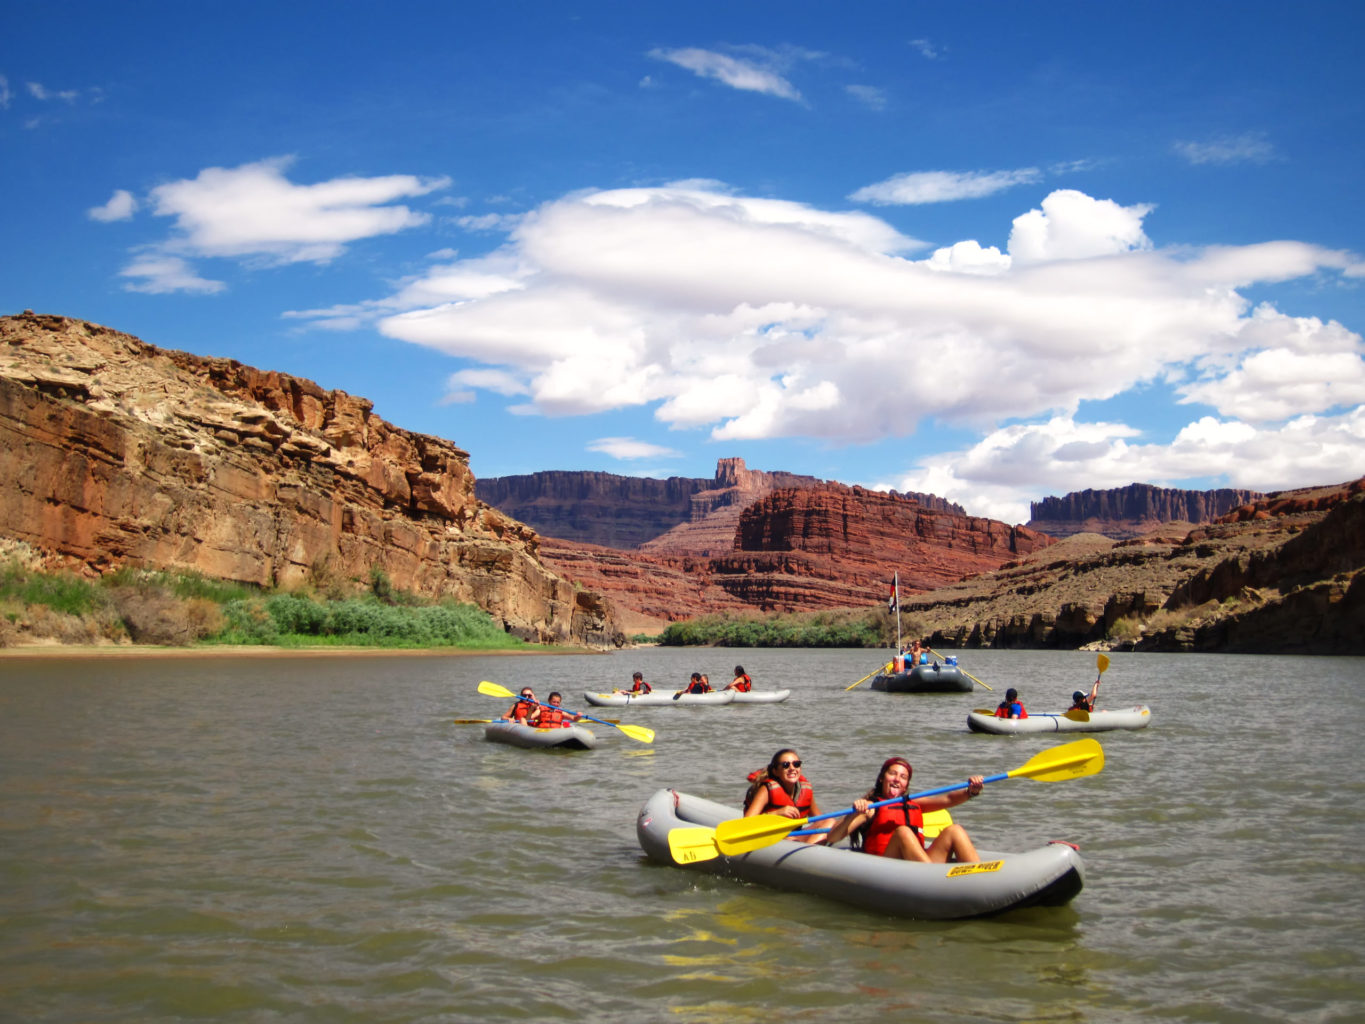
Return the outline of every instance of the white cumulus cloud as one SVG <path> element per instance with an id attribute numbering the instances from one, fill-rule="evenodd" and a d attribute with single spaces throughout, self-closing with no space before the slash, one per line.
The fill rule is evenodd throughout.
<path id="1" fill-rule="evenodd" d="M 277 262 L 326 262 L 340 255 L 348 244 L 369 237 L 391 234 L 427 223 L 429 216 L 393 202 L 397 199 L 422 196 L 449 185 L 448 179 L 424 179 L 409 175 L 362 178 L 343 177 L 312 184 L 295 184 L 284 175 L 291 160 L 281 157 L 231 168 L 207 167 L 194 178 L 165 183 L 151 191 L 154 214 L 174 218 L 178 235 L 167 244 L 181 252 L 201 256 L 234 257 L 262 257 Z"/>
<path id="2" fill-rule="evenodd" d="M 130 219 L 138 207 L 137 199 L 127 190 L 116 190 L 105 204 L 90 208 L 86 213 L 91 219 L 102 222 L 112 222 Z"/>
<path id="3" fill-rule="evenodd" d="M 1158 247 L 1143 226 L 1150 209 L 1060 189 L 1012 221 L 1007 252 L 968 238 L 916 259 L 926 246 L 867 213 L 740 195 L 706 185 L 574 193 L 529 212 L 494 254 L 442 262 L 363 307 L 384 334 L 437 349 L 497 373 L 485 379 L 462 370 L 458 387 L 516 399 L 511 411 L 526 415 L 577 415 L 644 406 L 668 428 L 706 431 L 715 441 L 802 437 L 837 446 L 911 435 L 920 421 L 979 432 L 981 444 L 919 467 L 895 486 L 941 494 L 974 509 L 1018 505 L 1018 494 L 1216 475 L 1261 489 L 1294 484 L 1276 473 L 1297 466 L 1313 480 L 1345 478 L 1360 459 L 1349 448 L 1365 404 L 1362 338 L 1337 322 L 1294 316 L 1248 301 L 1242 290 L 1263 283 L 1350 270 L 1359 258 L 1297 241 L 1214 248 Z M 1083 403 L 1105 401 L 1137 387 L 1202 405 L 1184 435 L 1146 438 L 1122 422 L 1086 423 L 1077 417 Z M 1338 460 L 1324 478 L 1321 451 Z"/>
<path id="4" fill-rule="evenodd" d="M 1151 244 L 1143 230 L 1143 220 L 1154 207 L 1144 204 L 1125 207 L 1111 200 L 1097 200 L 1077 190 L 1055 190 L 1041 204 L 1042 209 L 1032 210 L 1015 218 L 1007 247 L 1015 260 L 1032 262 L 1065 259 L 1082 259 L 1151 248 Z"/>
<path id="5" fill-rule="evenodd" d="M 1062 416 L 1041 423 L 1016 425 L 993 431 L 970 449 L 938 453 L 895 480 L 870 485 L 946 495 L 978 514 L 1012 523 L 1027 522 L 1031 513 L 1026 494 L 1062 494 L 1087 488 L 1104 489 L 1142 482 L 1179 488 L 1185 480 L 1222 477 L 1224 486 L 1264 491 L 1348 480 L 1365 475 L 1365 405 L 1338 417 L 1299 416 L 1285 423 L 1260 426 L 1205 416 L 1183 427 L 1171 441 L 1139 443 L 1140 432 L 1119 423 L 1080 423 Z"/>

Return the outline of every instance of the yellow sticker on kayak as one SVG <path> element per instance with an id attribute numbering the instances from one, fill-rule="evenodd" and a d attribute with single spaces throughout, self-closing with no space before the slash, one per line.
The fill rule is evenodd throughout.
<path id="1" fill-rule="evenodd" d="M 951 868 L 945 876 L 950 878 L 985 872 L 992 872 L 1000 870 L 1004 861 L 996 860 L 992 861 L 958 865 Z"/>

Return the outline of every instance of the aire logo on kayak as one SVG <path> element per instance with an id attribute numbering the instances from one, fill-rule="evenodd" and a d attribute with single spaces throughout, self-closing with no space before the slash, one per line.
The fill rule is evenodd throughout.
<path id="1" fill-rule="evenodd" d="M 958 865 L 951 868 L 947 873 L 946 877 L 950 878 L 985 872 L 993 872 L 998 870 L 1004 865 L 1002 860 Z"/>

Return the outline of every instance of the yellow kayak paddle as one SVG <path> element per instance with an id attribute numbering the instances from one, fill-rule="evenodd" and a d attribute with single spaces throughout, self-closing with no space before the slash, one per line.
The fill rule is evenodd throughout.
<path id="1" fill-rule="evenodd" d="M 652 743 L 655 735 L 654 731 L 648 728 L 631 725 L 618 724 L 608 720 L 600 719 L 584 714 L 578 714 L 578 717 L 602 724 L 611 726 L 621 731 L 631 738 L 643 743 Z M 516 699 L 519 695 L 500 685 L 489 681 L 481 681 L 478 687 L 478 692 L 485 695 L 499 697 Z M 545 708 L 552 706 L 539 701 L 533 702 Z"/>

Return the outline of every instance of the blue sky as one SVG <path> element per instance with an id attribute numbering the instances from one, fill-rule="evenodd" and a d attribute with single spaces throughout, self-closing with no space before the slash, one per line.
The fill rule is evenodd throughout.
<path id="1" fill-rule="evenodd" d="M 1361 170 L 1365 165 L 1365 5 L 1357 3 L 705 3 L 102 3 L 11 4 L 0 54 L 0 313 L 32 310 L 94 320 L 156 344 L 292 373 L 372 399 L 384 419 L 465 446 L 478 477 L 561 469 L 707 478 L 719 457 L 855 484 L 938 493 L 981 515 L 1022 523 L 1032 499 L 1141 481 L 1165 486 L 1281 489 L 1365 476 L 1365 249 Z"/>

